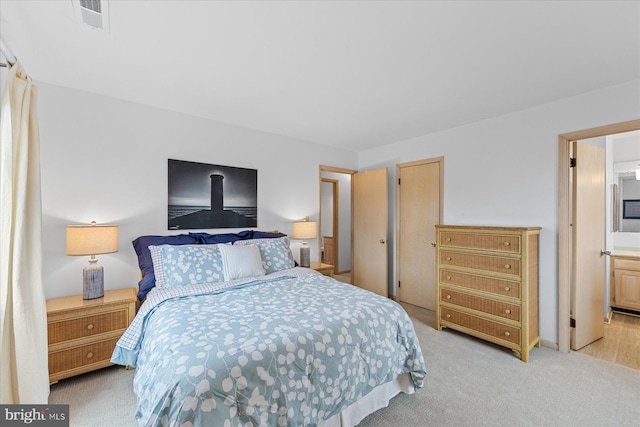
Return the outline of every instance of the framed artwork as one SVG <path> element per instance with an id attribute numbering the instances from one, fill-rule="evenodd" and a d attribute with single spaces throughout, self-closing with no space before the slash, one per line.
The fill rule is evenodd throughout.
<path id="1" fill-rule="evenodd" d="M 640 219 L 640 199 L 631 199 L 629 200 L 623 200 L 623 219 Z"/>
<path id="2" fill-rule="evenodd" d="M 168 230 L 257 227 L 257 170 L 169 159 L 168 164 Z"/>

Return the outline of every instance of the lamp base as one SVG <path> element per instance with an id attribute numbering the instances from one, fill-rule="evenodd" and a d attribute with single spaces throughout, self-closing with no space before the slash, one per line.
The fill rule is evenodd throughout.
<path id="1" fill-rule="evenodd" d="M 86 300 L 104 297 L 104 270 L 102 266 L 97 264 L 97 258 L 89 261 L 91 263 L 83 269 L 83 299 Z"/>
<path id="2" fill-rule="evenodd" d="M 310 267 L 310 247 L 305 244 L 303 244 L 300 248 L 300 266 L 303 267 Z"/>

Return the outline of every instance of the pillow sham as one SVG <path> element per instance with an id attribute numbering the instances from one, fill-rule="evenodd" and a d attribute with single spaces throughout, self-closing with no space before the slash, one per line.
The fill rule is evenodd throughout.
<path id="1" fill-rule="evenodd" d="M 131 242 L 138 257 L 138 263 L 142 274 L 142 278 L 138 284 L 139 291 L 138 296 L 139 300 L 143 300 L 148 292 L 155 286 L 155 278 L 153 264 L 148 246 L 153 245 L 174 245 L 197 244 L 198 240 L 195 236 L 191 236 L 187 234 L 182 234 L 178 235 L 165 236 L 149 235 L 140 236 Z"/>
<path id="2" fill-rule="evenodd" d="M 160 289 L 206 283 L 223 282 L 224 278 L 222 257 L 217 245 L 170 245 L 148 246 L 153 261 L 156 286 Z"/>
<path id="3" fill-rule="evenodd" d="M 259 248 L 255 245 L 241 245 L 237 246 L 227 245 L 220 245 L 219 250 L 221 254 L 225 281 L 243 278 L 259 276 L 263 276 L 265 272 L 262 265 L 262 261 Z"/>
<path id="4" fill-rule="evenodd" d="M 255 245 L 259 248 L 262 260 L 262 265 L 266 274 L 268 274 L 295 267 L 295 262 L 291 251 L 288 237 L 284 236 L 279 238 L 269 238 L 246 240 L 242 240 L 234 242 L 234 246 L 251 245 Z"/>

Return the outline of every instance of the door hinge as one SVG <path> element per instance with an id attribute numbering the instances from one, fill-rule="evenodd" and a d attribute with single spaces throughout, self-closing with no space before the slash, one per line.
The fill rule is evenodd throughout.
<path id="1" fill-rule="evenodd" d="M 576 324 L 575 319 L 571 318 L 570 321 L 570 326 L 571 328 L 575 328 L 576 326 Z"/>
<path id="2" fill-rule="evenodd" d="M 399 177 L 398 179 L 398 185 L 402 184 L 401 183 L 401 179 Z"/>
<path id="3" fill-rule="evenodd" d="M 576 158 L 570 158 L 570 167 L 576 167 Z"/>
<path id="4" fill-rule="evenodd" d="M 401 285 L 401 283 L 399 280 L 398 282 L 398 286 L 400 289 Z"/>

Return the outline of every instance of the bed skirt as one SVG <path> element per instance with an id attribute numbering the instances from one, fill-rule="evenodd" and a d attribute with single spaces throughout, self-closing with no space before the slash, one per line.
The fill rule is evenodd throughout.
<path id="1" fill-rule="evenodd" d="M 317 427 L 350 427 L 355 426 L 361 422 L 364 418 L 376 411 L 387 406 L 391 399 L 401 392 L 412 395 L 415 391 L 410 375 L 407 373 L 401 375 L 395 380 L 379 386 L 362 398 L 325 421 L 319 423 Z"/>

